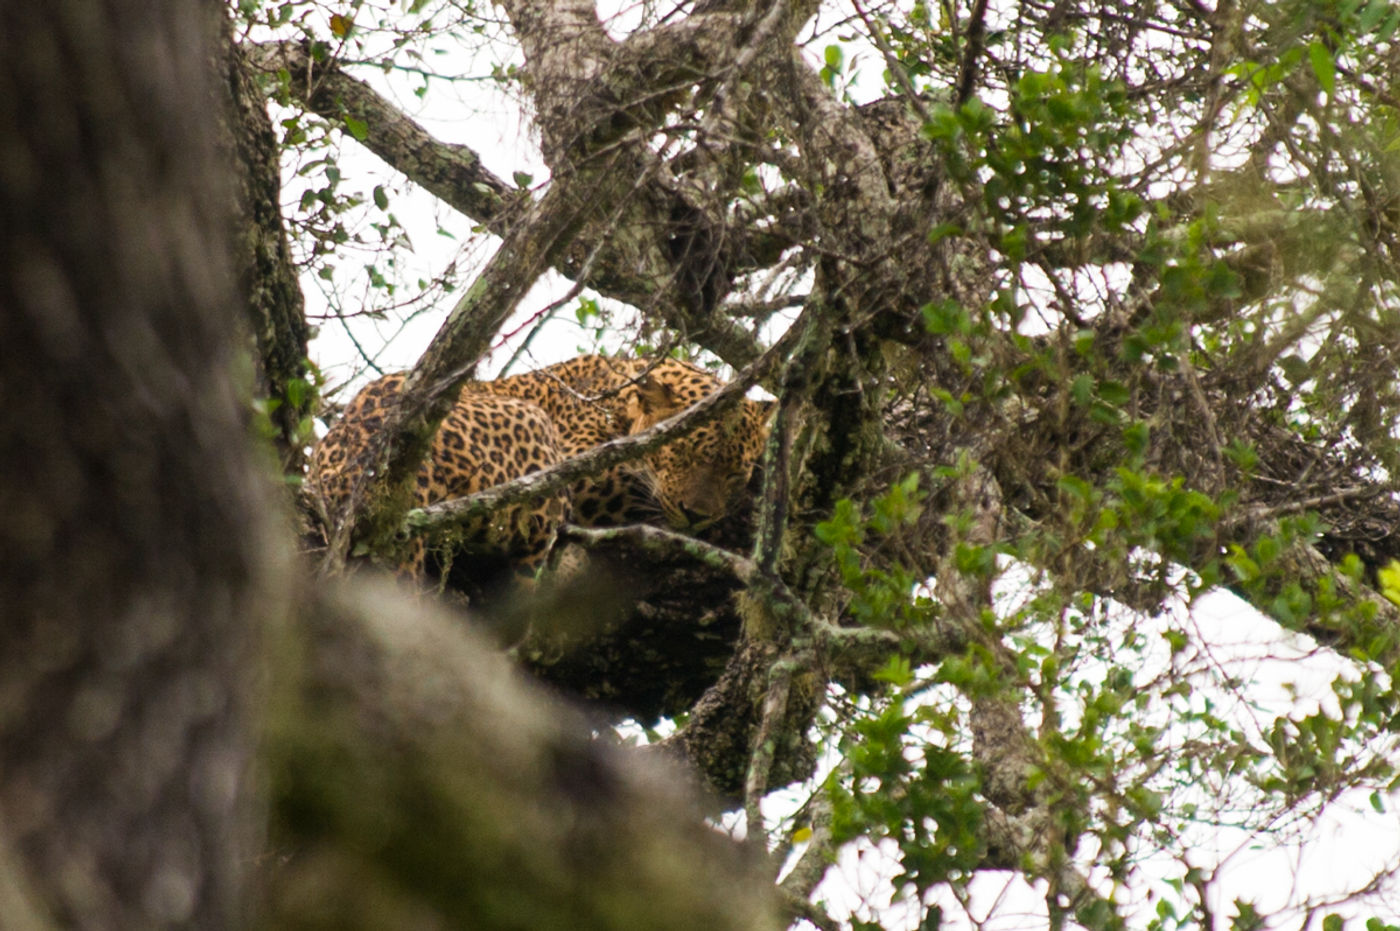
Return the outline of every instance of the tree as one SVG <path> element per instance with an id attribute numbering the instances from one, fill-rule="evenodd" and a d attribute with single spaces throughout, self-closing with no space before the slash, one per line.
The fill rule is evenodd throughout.
<path id="1" fill-rule="evenodd" d="M 245 84 L 223 5 L 115 0 L 108 3 L 0 3 L 0 88 L 6 131 L 0 135 L 0 308 L 4 524 L 0 574 L 0 757 L 0 908 L 6 928 L 425 927 L 775 927 L 767 896 L 721 837 L 702 827 L 672 774 L 620 758 L 556 703 L 526 688 L 487 647 L 449 620 L 375 586 L 305 586 L 264 457 L 254 450 L 243 372 L 249 352 L 300 330 L 296 314 L 256 335 L 248 325 L 288 310 L 292 289 L 277 287 L 276 179 L 258 176 L 258 138 L 271 138 L 263 109 L 235 105 Z M 290 368 L 265 354 L 256 370 L 263 388 L 288 383 Z"/>
<path id="2" fill-rule="evenodd" d="M 794 913 L 828 923 L 806 900 L 837 845 L 857 837 L 892 839 L 907 890 L 964 889 L 979 871 L 1012 870 L 1041 881 L 1047 920 L 1092 926 L 1223 922 L 1215 864 L 1194 859 L 1202 822 L 1275 836 L 1356 789 L 1382 807 L 1393 769 L 1396 559 L 1394 97 L 1388 78 L 1398 14 L 1383 2 L 1040 4 L 647 4 L 613 15 L 586 2 L 504 1 L 505 62 L 494 74 L 529 110 L 550 179 L 527 192 L 488 173 L 470 148 L 436 141 L 394 105 L 371 76 L 406 72 L 429 101 L 453 76 L 433 73 L 428 49 L 490 32 L 490 11 L 468 4 L 359 5 L 326 18 L 312 4 L 248 10 L 274 97 L 292 108 L 286 142 L 338 130 L 501 240 L 415 368 L 407 415 L 386 449 L 384 476 L 408 475 L 424 437 L 531 283 L 548 268 L 630 317 L 637 340 L 717 357 L 780 399 L 749 537 L 706 548 L 658 530 L 570 536 L 649 555 L 652 578 L 700 560 L 739 589 L 736 611 L 709 597 L 703 610 L 732 619 L 724 675 L 694 676 L 687 722 L 667 740 L 747 813 L 750 842 L 774 858 L 811 832 L 808 851 L 782 884 Z M 1334 659 L 1329 703 L 1221 714 L 1231 694 L 1261 702 L 1267 683 L 1243 680 L 1198 618 L 1227 591 L 1269 620 L 1271 651 L 1304 644 Z M 532 671 L 574 685 L 645 668 L 644 632 L 573 651 L 574 678 L 544 661 Z M 818 746 L 844 755 L 791 820 L 765 831 L 758 802 L 787 781 L 809 777 Z M 649 644 L 690 636 L 711 671 L 717 659 L 690 606 L 649 606 L 668 622 Z M 331 253 L 346 203 L 327 183 L 301 221 Z M 1143 858 L 1171 857 L 1164 909 L 1144 916 Z M 441 513 L 387 521 L 419 532 Z M 675 710 L 638 699 L 638 716 Z"/>
<path id="3" fill-rule="evenodd" d="M 508 0 L 502 29 L 522 65 L 497 74 L 530 108 L 550 180 L 532 191 L 491 176 L 469 149 L 430 138 L 368 81 L 374 72 L 412 69 L 432 96 L 431 43 L 495 30 L 494 12 L 469 4 L 239 5 L 247 27 L 238 44 L 288 115 L 282 142 L 292 149 L 340 131 L 500 239 L 479 275 L 448 283 L 461 295 L 414 371 L 377 471 L 389 485 L 411 474 L 435 423 L 528 289 L 548 268 L 633 317 L 636 337 L 654 346 L 701 350 L 735 368 L 734 391 L 759 382 L 780 400 L 750 522 L 696 542 L 658 528 L 567 535 L 635 581 L 642 602 L 581 637 L 546 608 L 521 654 L 534 674 L 594 699 L 595 722 L 619 707 L 644 721 L 686 711 L 676 732 L 655 744 L 745 813 L 746 843 L 776 881 L 784 855 L 804 848 L 779 885 L 790 915 L 824 927 L 837 923 L 810 895 L 843 844 L 877 844 L 928 926 L 993 871 L 1034 879 L 1045 923 L 1091 927 L 1259 926 L 1268 905 L 1239 900 L 1202 837 L 1286 840 L 1358 793 L 1383 810 L 1394 773 L 1396 611 L 1394 162 L 1395 99 L 1388 79 L 1399 15 L 1383 2 L 1044 4 L 916 4 L 913 8 L 700 2 L 672 10 L 642 5 L 603 25 L 591 3 Z M 422 759 L 448 760 L 528 727 L 458 732 L 481 714 L 442 719 L 409 683 L 452 679 L 453 664 L 480 663 L 441 617 L 380 668 L 400 689 L 336 675 L 336 655 L 381 657 L 391 637 L 377 599 L 352 608 L 327 595 L 346 624 L 302 622 L 290 639 L 322 660 L 291 664 L 269 751 L 279 836 L 313 853 L 272 876 L 285 904 L 309 888 L 331 903 L 366 869 L 385 881 L 350 903 L 454 915 L 439 873 L 409 869 L 466 848 L 472 830 L 431 834 L 431 858 L 390 843 L 360 861 L 365 794 L 406 801 L 383 809 L 416 816 L 417 788 L 463 812 L 441 767 L 383 771 L 384 755 L 346 738 L 339 709 L 377 706 L 370 734 L 427 734 Z M 323 161 L 324 182 L 291 217 L 313 272 L 351 242 L 339 165 Z M 1264 656 L 1325 658 L 1321 694 L 1280 701 L 1229 632 L 1265 632 Z M 432 512 L 369 514 L 363 548 L 565 481 L 563 471 Z M 299 409 L 296 314 L 258 353 L 270 408 Z M 1355 908 L 1381 911 L 1394 866 L 1357 878 Z M 592 468 L 696 423 L 704 411 L 593 455 Z M 47 844 L 6 824 L 4 859 L 43 864 Z M 14 340 L 16 385 L 47 385 L 45 356 Z M 794 815 L 767 822 L 759 804 L 788 783 L 805 784 Z M 1226 592 L 1254 608 L 1210 630 L 1208 611 Z M 294 470 L 301 414 L 278 421 L 286 467 Z M 363 205 L 391 243 L 396 235 L 382 190 Z M 54 870 L 19 872 L 51 904 Z M 195 419 L 234 444 L 229 413 Z M 4 770 L 2 806 L 31 784 Z M 626 837 L 658 842 L 666 818 Z M 223 573 L 257 553 L 209 558 Z M 510 875 L 483 872 L 482 896 Z M 382 262 L 368 276 L 397 288 Z"/>

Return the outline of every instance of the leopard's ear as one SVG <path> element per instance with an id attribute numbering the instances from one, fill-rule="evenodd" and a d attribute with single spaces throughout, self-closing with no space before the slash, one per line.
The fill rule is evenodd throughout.
<path id="1" fill-rule="evenodd" d="M 681 396 L 668 384 L 648 374 L 641 377 L 635 382 L 638 403 L 641 413 L 654 416 L 663 415 L 677 410 L 684 406 Z"/>

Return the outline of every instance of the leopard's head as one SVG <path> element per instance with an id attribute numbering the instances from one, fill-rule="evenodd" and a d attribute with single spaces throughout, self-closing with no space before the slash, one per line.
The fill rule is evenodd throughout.
<path id="1" fill-rule="evenodd" d="M 643 479 L 669 524 L 679 529 L 700 529 L 724 517 L 742 502 L 753 469 L 764 449 L 773 402 L 744 399 L 739 405 L 637 461 L 633 471 Z M 654 372 L 637 380 L 635 393 L 629 400 L 629 433 L 635 434 L 685 409 L 720 386 L 719 382 L 706 374 L 703 381 L 695 378 L 675 379 Z"/>

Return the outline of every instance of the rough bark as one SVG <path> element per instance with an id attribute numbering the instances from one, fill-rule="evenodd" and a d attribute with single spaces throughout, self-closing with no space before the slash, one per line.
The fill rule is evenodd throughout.
<path id="1" fill-rule="evenodd" d="M 249 429 L 229 373 L 241 346 L 228 325 L 238 316 L 228 242 L 233 194 L 213 144 L 211 115 L 221 108 L 209 65 L 219 40 L 213 3 L 6 3 L 0 6 L 0 164 L 6 165 L 0 187 L 0 370 L 3 525 L 0 595 L 8 619 L 0 632 L 0 811 L 6 860 L 31 892 L 34 909 L 62 928 L 230 927 L 240 917 L 242 876 L 258 838 L 248 779 L 253 736 L 248 691 L 260 629 L 286 596 L 275 555 L 285 552 L 262 518 L 270 503 L 244 436 Z"/>
<path id="2" fill-rule="evenodd" d="M 302 295 L 291 258 L 281 211 L 280 152 L 267 109 L 266 97 L 257 86 L 241 45 L 228 41 L 216 49 L 233 108 L 224 143 L 228 162 L 235 167 L 235 267 L 247 305 L 247 320 L 255 348 L 255 391 L 272 425 L 273 440 L 283 475 L 300 476 L 304 468 L 305 448 L 311 438 L 307 427 L 316 401 L 307 365 L 309 328 L 304 315 Z"/>

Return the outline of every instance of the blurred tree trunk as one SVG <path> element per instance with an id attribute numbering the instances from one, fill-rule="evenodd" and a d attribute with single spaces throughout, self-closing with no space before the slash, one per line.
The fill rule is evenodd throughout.
<path id="1" fill-rule="evenodd" d="M 239 916 L 243 869 L 257 848 L 247 783 L 252 743 L 247 691 L 258 630 L 284 594 L 268 524 L 269 501 L 243 438 L 249 429 L 229 373 L 240 347 L 227 326 L 238 312 L 229 260 L 230 195 L 211 134 L 217 98 L 206 54 L 218 41 L 214 3 L 0 3 L 0 99 L 3 103 L 0 277 L 0 499 L 4 510 L 0 596 L 7 620 L 0 630 L 0 825 L 34 904 L 61 927 L 227 927 Z"/>

